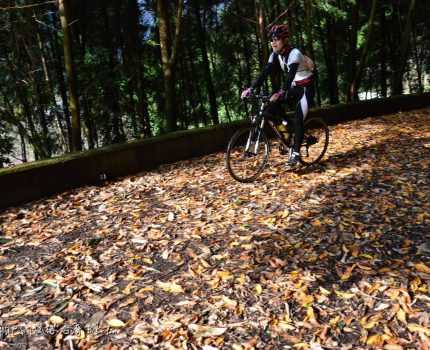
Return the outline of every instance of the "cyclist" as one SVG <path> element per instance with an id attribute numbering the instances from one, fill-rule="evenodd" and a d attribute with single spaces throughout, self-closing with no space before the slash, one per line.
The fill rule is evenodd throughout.
<path id="1" fill-rule="evenodd" d="M 314 91 L 314 83 L 313 73 L 306 61 L 305 57 L 297 48 L 293 48 L 289 43 L 289 30 L 287 24 L 272 26 L 269 32 L 269 37 L 273 51 L 270 56 L 267 64 L 257 79 L 252 82 L 251 86 L 242 92 L 241 98 L 245 98 L 252 95 L 253 91 L 259 88 L 270 74 L 280 66 L 282 72 L 287 73 L 283 86 L 280 90 L 272 94 L 270 101 L 263 113 L 269 118 L 279 116 L 283 116 L 285 113 L 281 103 L 290 100 L 297 104 L 296 108 L 294 128 L 295 134 L 294 145 L 288 161 L 288 166 L 293 166 L 297 164 L 299 157 L 299 151 L 304 135 L 304 120 L 308 114 L 309 108 L 313 103 Z"/>

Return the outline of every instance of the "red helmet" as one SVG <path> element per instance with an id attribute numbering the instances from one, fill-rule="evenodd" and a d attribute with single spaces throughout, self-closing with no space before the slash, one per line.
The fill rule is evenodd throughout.
<path id="1" fill-rule="evenodd" d="M 284 24 L 282 25 L 273 25 L 270 30 L 269 33 L 269 38 L 271 39 L 277 37 L 275 38 L 281 39 L 288 38 L 289 36 L 289 30 L 288 25 Z"/>

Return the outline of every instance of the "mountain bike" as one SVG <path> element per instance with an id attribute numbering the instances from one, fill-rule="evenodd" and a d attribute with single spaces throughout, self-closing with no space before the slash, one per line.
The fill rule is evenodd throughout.
<path id="1" fill-rule="evenodd" d="M 242 128 L 235 132 L 229 141 L 226 153 L 226 165 L 229 173 L 236 180 L 240 182 L 252 182 L 259 176 L 267 164 L 271 148 L 269 139 L 267 135 L 273 135 L 279 142 L 279 150 L 282 155 L 291 154 L 294 141 L 294 121 L 290 119 L 286 127 L 282 124 L 277 125 L 271 120 L 266 118 L 262 112 L 270 100 L 270 96 L 265 94 L 257 94 L 249 97 L 245 100 L 251 102 L 251 112 L 249 113 L 250 125 Z M 327 124 L 320 118 L 312 117 L 304 120 L 304 136 L 300 151 L 299 163 L 304 166 L 309 166 L 318 163 L 323 157 L 328 147 L 329 141 L 329 130 Z M 266 125 L 269 125 L 270 130 L 274 132 L 270 134 L 265 131 Z"/>

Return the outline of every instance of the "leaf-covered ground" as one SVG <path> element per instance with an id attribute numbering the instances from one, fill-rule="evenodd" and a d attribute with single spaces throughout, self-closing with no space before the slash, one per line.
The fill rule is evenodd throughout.
<path id="1" fill-rule="evenodd" d="M 222 153 L 182 162 L 108 183 L 101 187 L 85 187 L 0 213 L 0 349 L 130 349 L 344 349 L 430 349 L 430 109 L 423 110 L 358 121 L 331 127 L 331 144 L 322 164 L 314 168 L 290 173 L 284 167 L 285 158 L 273 150 L 269 166 L 255 183 L 246 185 L 233 181 L 226 172 Z"/>

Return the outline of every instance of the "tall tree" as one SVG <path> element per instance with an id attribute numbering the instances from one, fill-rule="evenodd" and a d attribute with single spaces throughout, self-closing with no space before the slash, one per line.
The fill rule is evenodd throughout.
<path id="1" fill-rule="evenodd" d="M 386 32 L 387 28 L 386 24 L 386 20 L 385 7 L 383 3 L 381 3 L 380 10 L 380 35 L 381 39 L 380 52 L 380 89 L 382 97 L 387 97 L 387 62 L 386 47 L 387 43 Z"/>
<path id="2" fill-rule="evenodd" d="M 218 109 L 215 91 L 213 83 L 211 71 L 208 56 L 208 52 L 206 42 L 207 38 L 207 34 L 204 26 L 202 23 L 200 11 L 200 0 L 195 0 L 193 4 L 193 9 L 197 26 L 198 42 L 199 46 L 202 56 L 203 61 L 204 79 L 206 84 L 206 88 L 208 93 L 210 109 L 210 113 L 213 124 L 219 124 L 218 113 Z"/>
<path id="3" fill-rule="evenodd" d="M 372 0 L 371 10 L 368 22 L 368 26 L 367 35 L 364 46 L 361 53 L 360 60 L 358 67 L 353 80 L 350 84 L 349 91 L 349 98 L 354 98 L 356 101 L 358 98 L 358 92 L 362 77 L 363 72 L 365 67 L 367 63 L 368 54 L 373 32 L 375 18 L 377 6 L 377 0 Z"/>
<path id="4" fill-rule="evenodd" d="M 416 4 L 416 0 L 410 0 L 409 6 L 407 14 L 405 27 L 403 28 L 401 36 L 399 57 L 398 66 L 393 77 L 393 82 L 392 93 L 395 95 L 403 93 L 403 76 L 405 71 L 407 60 L 409 53 L 411 33 L 412 21 L 413 14 Z"/>
<path id="5" fill-rule="evenodd" d="M 59 11 L 62 29 L 63 31 L 63 38 L 64 58 L 68 84 L 69 96 L 69 107 L 72 118 L 72 151 L 77 151 L 82 150 L 81 131 L 81 126 L 78 95 L 76 81 L 76 74 L 73 60 L 72 45 L 70 30 L 71 21 L 69 15 L 68 0 L 59 0 Z"/>
<path id="6" fill-rule="evenodd" d="M 312 21 L 313 23 L 313 13 L 312 0 L 304 0 L 305 14 L 305 19 L 306 43 L 306 50 L 308 54 L 315 61 L 314 39 Z M 321 98 L 320 94 L 318 74 L 317 67 L 315 67 L 315 78 L 316 92 L 318 105 L 322 104 L 321 103 Z"/>
<path id="7" fill-rule="evenodd" d="M 177 129 L 177 117 L 175 83 L 175 77 L 174 72 L 176 64 L 177 54 L 180 38 L 182 22 L 183 0 L 178 0 L 176 20 L 174 40 L 172 45 L 171 31 L 170 28 L 169 1 L 165 0 L 157 0 L 157 9 L 159 24 L 159 30 L 161 54 L 162 65 L 164 80 L 165 103 L 165 107 L 167 118 L 167 131 L 173 131 Z"/>

